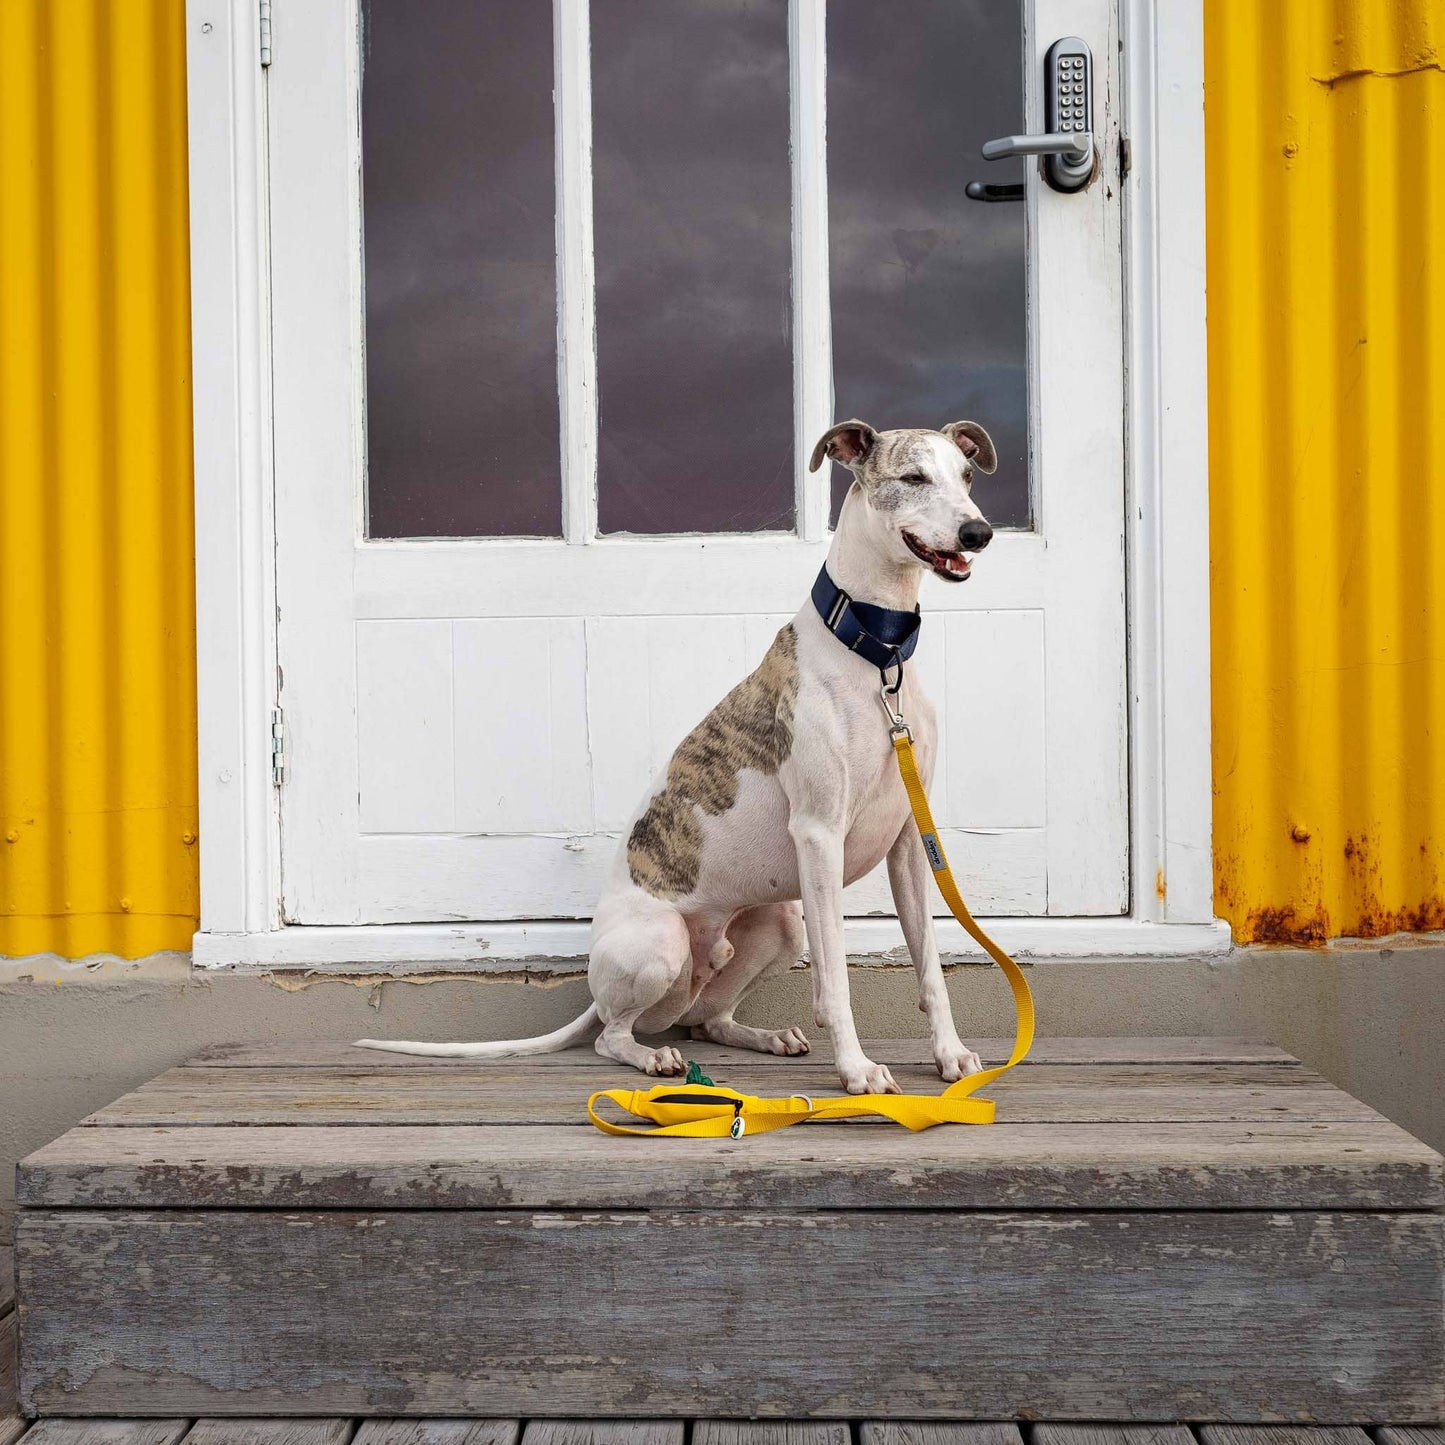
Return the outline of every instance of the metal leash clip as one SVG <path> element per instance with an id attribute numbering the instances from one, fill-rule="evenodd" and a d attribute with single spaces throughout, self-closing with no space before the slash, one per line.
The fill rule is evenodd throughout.
<path id="1" fill-rule="evenodd" d="M 889 722 L 890 738 L 906 737 L 911 743 L 914 739 L 911 730 L 904 720 L 900 710 L 896 709 L 892 701 L 901 691 L 903 679 L 903 661 L 901 656 L 896 656 L 897 670 L 896 680 L 890 685 L 887 674 L 886 668 L 880 669 L 880 698 Z"/>

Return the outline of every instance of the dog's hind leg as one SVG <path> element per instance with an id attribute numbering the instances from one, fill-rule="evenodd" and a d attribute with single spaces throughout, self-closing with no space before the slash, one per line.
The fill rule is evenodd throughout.
<path id="1" fill-rule="evenodd" d="M 795 901 L 754 907 L 737 916 L 728 927 L 727 940 L 733 955 L 707 983 L 679 1023 L 691 1026 L 692 1038 L 779 1055 L 795 1055 L 809 1052 L 809 1043 L 799 1029 L 769 1030 L 736 1023 L 733 1013 L 746 994 L 767 979 L 792 967 L 800 958 L 806 941 L 800 907 Z"/>
<path id="2" fill-rule="evenodd" d="M 653 1048 L 637 1042 L 633 1030 L 639 1026 L 646 1032 L 663 1030 L 675 1024 L 688 1006 L 691 974 L 690 940 L 686 923 L 674 909 L 650 903 L 613 919 L 595 936 L 589 963 L 589 984 L 604 1026 L 594 1045 L 598 1053 L 651 1075 L 676 1075 L 685 1072 L 686 1064 L 680 1051 L 669 1044 Z"/>

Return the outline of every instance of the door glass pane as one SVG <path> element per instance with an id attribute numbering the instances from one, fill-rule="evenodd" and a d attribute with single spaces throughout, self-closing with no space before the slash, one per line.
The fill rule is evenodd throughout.
<path id="1" fill-rule="evenodd" d="M 1002 0 L 827 0 L 829 219 L 836 419 L 858 416 L 878 428 L 935 427 L 968 417 L 985 425 L 998 447 L 998 471 L 975 481 L 975 497 L 994 525 L 1030 526 L 1028 474 L 1025 207 L 1021 201 L 992 204 L 970 200 L 963 189 L 973 178 L 997 185 L 1023 181 L 1022 161 L 984 162 L 978 152 L 984 139 L 1023 130 L 1021 17 L 1019 5 Z M 834 515 L 851 477 L 835 467 Z"/>
<path id="2" fill-rule="evenodd" d="M 552 6 L 533 0 L 364 0 L 362 105 L 366 308 L 368 532 L 371 537 L 560 535 L 561 507 L 556 325 Z"/>
<path id="3" fill-rule="evenodd" d="M 790 529 L 793 525 L 793 414 L 790 326 L 790 203 L 787 5 L 777 0 L 594 0 L 591 10 L 599 405 L 598 507 L 600 531 L 645 533 Z"/>

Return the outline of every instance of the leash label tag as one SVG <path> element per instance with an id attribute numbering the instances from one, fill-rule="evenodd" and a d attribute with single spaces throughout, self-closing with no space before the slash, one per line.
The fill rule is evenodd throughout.
<path id="1" fill-rule="evenodd" d="M 932 869 L 936 873 L 942 871 L 947 865 L 940 845 L 935 834 L 928 832 L 921 835 L 923 844 Z"/>

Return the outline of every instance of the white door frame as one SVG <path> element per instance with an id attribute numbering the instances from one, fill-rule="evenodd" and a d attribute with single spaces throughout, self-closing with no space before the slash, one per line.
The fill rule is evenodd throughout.
<path id="1" fill-rule="evenodd" d="M 586 954 L 588 925 L 574 922 L 350 927 L 284 926 L 281 920 L 279 813 L 272 773 L 272 712 L 276 697 L 273 481 L 270 429 L 264 113 L 256 0 L 187 0 L 196 530 L 201 922 L 192 950 L 196 964 L 386 969 L 402 966 L 512 969 L 518 959 L 579 959 Z M 1120 0 L 1126 78 L 1123 113 L 1131 163 L 1124 190 L 1131 912 L 1123 918 L 998 920 L 992 928 L 1004 946 L 1035 957 L 1193 955 L 1229 948 L 1229 927 L 1213 915 L 1212 895 L 1202 1 Z M 850 952 L 887 955 L 902 948 L 896 921 L 850 920 Z M 285 8 L 278 5 L 273 23 L 274 63 L 285 64 Z M 817 0 L 791 0 L 795 28 L 813 23 Z"/>

